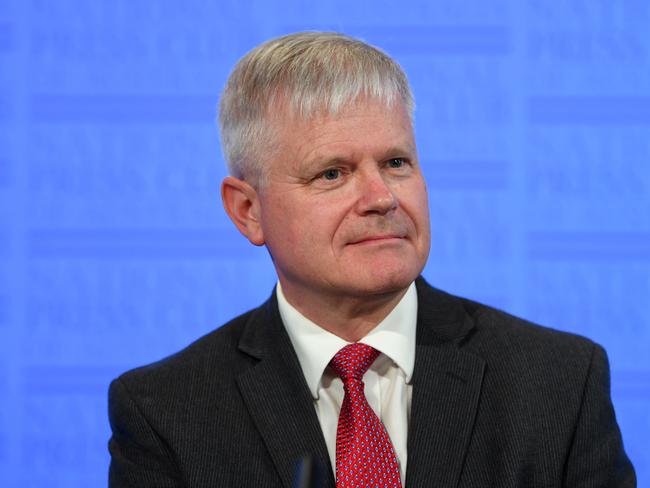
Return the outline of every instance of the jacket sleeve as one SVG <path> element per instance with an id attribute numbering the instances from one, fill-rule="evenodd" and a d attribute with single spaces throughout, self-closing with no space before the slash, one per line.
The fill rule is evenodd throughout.
<path id="1" fill-rule="evenodd" d="M 109 442 L 109 450 L 111 457 L 109 472 L 109 488 L 146 488 L 150 487 L 163 488 L 179 488 L 183 486 L 179 470 L 170 451 L 164 441 L 147 420 L 122 381 L 118 378 L 111 383 L 109 390 L 109 418 L 112 431 L 112 436 Z"/>
<path id="2" fill-rule="evenodd" d="M 589 369 L 584 388 L 582 404 L 565 470 L 564 484 L 565 488 L 636 488 L 636 479 L 633 467 L 625 453 L 610 394 L 610 376 L 607 356 L 602 347 L 595 345 L 592 355 Z"/>

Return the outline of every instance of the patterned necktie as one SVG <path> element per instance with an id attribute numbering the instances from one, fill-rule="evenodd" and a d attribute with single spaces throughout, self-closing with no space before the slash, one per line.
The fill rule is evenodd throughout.
<path id="1" fill-rule="evenodd" d="M 336 488 L 396 487 L 401 488 L 401 480 L 396 456 L 386 429 L 368 403 L 364 393 L 363 375 L 379 355 L 379 351 L 363 343 L 355 343 L 342 348 L 330 362 L 330 367 L 342 379 L 345 393 L 338 422 L 336 445 Z"/>

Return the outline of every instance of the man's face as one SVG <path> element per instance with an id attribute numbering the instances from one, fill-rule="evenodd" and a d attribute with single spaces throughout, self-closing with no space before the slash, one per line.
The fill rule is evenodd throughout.
<path id="1" fill-rule="evenodd" d="M 428 256 L 430 241 L 429 219 L 426 186 L 419 166 L 411 123 L 403 104 L 397 103 L 390 107 L 375 101 L 361 101 L 350 106 L 335 116 L 320 117 L 306 122 L 286 115 L 275 116 L 273 122 L 278 130 L 277 148 L 270 164 L 267 182 L 259 191 L 261 230 L 282 284 L 289 298 L 302 294 L 359 297 L 392 293 L 403 290 L 420 274 Z"/>

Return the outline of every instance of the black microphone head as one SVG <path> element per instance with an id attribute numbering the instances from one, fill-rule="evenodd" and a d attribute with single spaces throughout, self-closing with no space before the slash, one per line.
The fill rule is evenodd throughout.
<path id="1" fill-rule="evenodd" d="M 293 488 L 325 488 L 325 466 L 319 461 L 312 456 L 304 456 L 298 461 L 294 478 Z"/>

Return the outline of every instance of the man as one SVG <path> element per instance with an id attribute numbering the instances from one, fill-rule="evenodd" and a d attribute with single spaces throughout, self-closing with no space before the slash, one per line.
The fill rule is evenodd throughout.
<path id="1" fill-rule="evenodd" d="M 589 340 L 533 325 L 499 311 L 434 289 L 419 277 L 428 256 L 430 239 L 427 196 L 412 130 L 413 101 L 404 73 L 394 61 L 372 46 L 339 34 L 301 33 L 269 41 L 246 55 L 236 66 L 221 97 L 220 122 L 223 147 L 231 174 L 222 183 L 223 204 L 231 220 L 253 245 L 266 245 L 278 274 L 278 286 L 264 305 L 239 317 L 170 358 L 123 375 L 111 384 L 109 403 L 112 428 L 110 482 L 111 487 L 292 486 L 297 461 L 306 455 L 325 466 L 326 486 L 499 487 L 635 487 L 635 474 L 624 452 L 609 395 L 608 366 L 604 351 Z"/>

